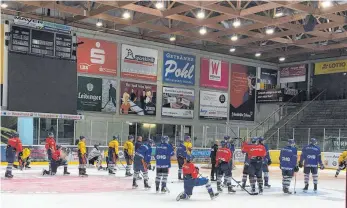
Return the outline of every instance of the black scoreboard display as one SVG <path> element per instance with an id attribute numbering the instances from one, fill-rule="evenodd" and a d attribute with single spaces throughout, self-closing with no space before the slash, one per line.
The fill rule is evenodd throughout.
<path id="1" fill-rule="evenodd" d="M 65 58 L 69 59 L 72 58 L 72 36 L 70 35 L 47 31 L 28 28 L 26 27 L 12 26 L 12 30 L 11 32 L 12 36 L 11 41 L 11 49 L 14 51 L 24 52 L 54 57 Z"/>

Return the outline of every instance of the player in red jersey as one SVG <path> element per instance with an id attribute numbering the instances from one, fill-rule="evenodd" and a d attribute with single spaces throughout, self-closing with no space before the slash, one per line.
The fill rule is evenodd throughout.
<path id="1" fill-rule="evenodd" d="M 230 162 L 232 158 L 232 154 L 230 148 L 229 150 L 227 142 L 223 141 L 221 143 L 222 148 L 217 149 L 216 160 L 216 167 L 218 167 L 217 185 L 217 189 L 218 193 L 223 191 L 221 187 L 222 183 L 222 178 L 224 174 L 224 179 L 226 180 L 228 189 L 228 193 L 232 193 L 236 192 L 232 187 L 231 183 L 232 171 L 232 167 Z"/>
<path id="2" fill-rule="evenodd" d="M 20 138 L 19 140 L 19 135 L 20 134 L 16 133 L 9 139 L 8 138 L 8 142 L 6 150 L 6 159 L 8 163 L 5 174 L 6 179 L 7 178 L 13 178 L 12 171 L 13 164 L 16 156 L 16 152 L 18 155 L 21 151 L 22 153 L 22 144 Z"/>
<path id="3" fill-rule="evenodd" d="M 64 166 L 64 175 L 70 175 L 70 174 L 67 170 L 67 160 L 63 157 L 67 155 L 62 154 L 62 149 L 60 145 L 57 145 L 56 147 L 56 151 L 52 154 L 51 167 L 51 171 L 43 170 L 42 176 L 43 175 L 47 175 L 52 174 L 50 175 L 55 175 L 59 166 Z"/>
<path id="4" fill-rule="evenodd" d="M 187 154 L 186 161 L 183 166 L 184 186 L 184 192 L 180 193 L 176 198 L 177 202 L 178 201 L 182 199 L 189 199 L 192 194 L 194 186 L 201 186 L 205 185 L 208 192 L 211 198 L 212 199 L 216 198 L 219 194 L 218 193 L 214 193 L 212 188 L 209 182 L 209 179 L 204 177 L 199 177 L 199 169 L 191 162 L 192 158 L 192 156 Z"/>
<path id="5" fill-rule="evenodd" d="M 54 138 L 54 135 L 51 131 L 46 139 L 46 141 L 45 148 L 47 152 L 49 163 L 49 171 L 51 172 L 52 155 L 56 150 L 56 142 Z"/>
<path id="6" fill-rule="evenodd" d="M 254 137 L 253 139 L 252 137 L 252 143 L 244 142 L 243 141 L 242 147 L 242 151 L 248 154 L 249 164 L 249 169 L 248 169 L 251 187 L 252 188 L 251 192 L 255 194 L 255 184 L 256 180 L 258 181 L 259 194 L 263 194 L 263 186 L 262 171 L 262 167 L 263 159 L 266 155 L 266 150 L 264 146 L 260 144 L 257 143 L 258 138 Z M 256 179 L 255 180 L 255 175 L 258 178 Z"/>

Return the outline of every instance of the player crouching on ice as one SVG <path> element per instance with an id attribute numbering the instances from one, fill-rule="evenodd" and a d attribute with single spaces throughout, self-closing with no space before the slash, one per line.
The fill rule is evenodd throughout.
<path id="1" fill-rule="evenodd" d="M 60 145 L 57 145 L 56 147 L 56 151 L 54 151 L 52 155 L 51 168 L 51 172 L 46 170 L 43 170 L 42 175 L 47 175 L 51 174 L 52 175 L 56 175 L 57 170 L 59 166 L 64 166 L 64 170 L 63 174 L 66 175 L 70 175 L 70 174 L 67 170 L 67 166 L 68 164 L 66 159 L 65 161 L 66 154 L 63 153 Z"/>
<path id="2" fill-rule="evenodd" d="M 336 172 L 335 177 L 337 177 L 339 175 L 340 171 L 345 169 L 347 165 L 347 150 L 343 152 L 342 152 L 338 159 L 339 166 Z"/>
<path id="3" fill-rule="evenodd" d="M 201 186 L 205 185 L 208 192 L 211 198 L 212 199 L 216 198 L 219 194 L 220 193 L 214 193 L 214 192 L 209 182 L 209 179 L 204 177 L 199 177 L 199 169 L 191 162 L 192 158 L 193 157 L 189 155 L 186 157 L 186 161 L 183 166 L 184 186 L 184 192 L 180 193 L 176 198 L 177 202 L 178 201 L 182 199 L 188 199 L 192 196 L 193 188 L 196 186 Z"/>
<path id="4" fill-rule="evenodd" d="M 165 194 L 168 190 L 166 186 L 169 172 L 169 168 L 171 168 L 171 158 L 174 154 L 174 152 L 173 148 L 169 142 L 169 137 L 164 135 L 161 139 L 161 144 L 157 145 L 156 148 L 155 156 L 156 162 L 156 181 L 155 179 L 156 187 L 156 191 L 158 194 L 160 184 L 161 182 L 161 192 Z"/>
<path id="5" fill-rule="evenodd" d="M 153 140 L 149 139 L 148 140 L 148 141 L 143 144 L 139 147 L 135 153 L 134 160 L 134 170 L 133 183 L 132 188 L 137 188 L 138 186 L 136 182 L 136 181 L 139 177 L 140 171 L 143 173 L 144 185 L 144 187 L 150 189 L 151 187 L 148 183 L 149 178 L 148 175 L 148 169 L 151 169 L 151 163 L 150 165 L 152 150 Z"/>
<path id="6" fill-rule="evenodd" d="M 96 166 L 98 170 L 99 170 L 103 169 L 102 164 L 101 165 L 102 161 L 101 151 L 99 149 L 99 144 L 95 144 L 93 149 L 89 152 L 88 157 L 88 159 L 89 167 L 93 167 L 95 162 L 96 162 Z"/>
<path id="7" fill-rule="evenodd" d="M 216 160 L 216 167 L 218 167 L 217 186 L 218 193 L 223 191 L 221 187 L 223 174 L 224 174 L 224 179 L 228 188 L 228 193 L 232 193 L 236 192 L 232 187 L 231 181 L 232 173 L 232 164 L 231 166 L 232 153 L 230 149 L 229 150 L 228 145 L 226 141 L 222 141 L 221 144 L 222 148 L 217 149 Z"/>
<path id="8" fill-rule="evenodd" d="M 294 172 L 298 172 L 300 168 L 296 165 L 297 163 L 297 150 L 295 146 L 295 143 L 293 139 L 289 139 L 288 141 L 288 145 L 282 149 L 281 148 L 279 160 L 280 162 L 280 168 L 282 171 L 282 180 L 283 192 L 288 194 L 292 194 L 289 190 L 290 185 Z"/>
<path id="9" fill-rule="evenodd" d="M 26 169 L 30 169 L 31 167 L 29 166 L 31 161 L 30 160 L 30 156 L 31 152 L 29 148 L 24 148 L 23 151 L 18 154 L 18 161 L 19 165 L 18 165 L 13 164 L 13 167 L 17 169 L 23 170 L 25 166 Z"/>

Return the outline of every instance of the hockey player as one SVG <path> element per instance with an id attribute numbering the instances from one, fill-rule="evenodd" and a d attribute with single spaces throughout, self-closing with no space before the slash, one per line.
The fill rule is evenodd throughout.
<path id="1" fill-rule="evenodd" d="M 182 140 L 179 140 L 179 144 L 177 148 L 176 149 L 176 155 L 179 168 L 178 171 L 178 178 L 179 180 L 183 180 L 182 175 L 182 171 L 183 165 L 188 154 L 187 153 L 187 149 Z"/>
<path id="2" fill-rule="evenodd" d="M 190 155 L 192 154 L 192 148 L 191 137 L 187 135 L 185 137 L 184 144 L 185 148 L 186 146 L 187 154 Z"/>
<path id="3" fill-rule="evenodd" d="M 264 146 L 256 143 L 249 144 L 245 141 L 242 145 L 242 151 L 246 152 L 248 155 L 249 163 L 249 167 L 248 169 L 252 193 L 255 193 L 255 183 L 257 180 L 258 184 L 259 194 L 263 194 L 263 185 L 262 172 L 262 168 L 263 160 L 266 155 L 266 150 Z M 256 180 L 255 178 L 256 175 Z"/>
<path id="4" fill-rule="evenodd" d="M 314 186 L 314 190 L 315 192 L 317 191 L 318 177 L 318 164 L 320 165 L 320 169 L 324 170 L 324 166 L 322 162 L 320 149 L 317 145 L 316 147 L 317 142 L 315 138 L 311 138 L 310 140 L 310 144 L 306 146 L 302 149 L 302 153 L 300 158 L 299 165 L 300 168 L 304 166 L 304 178 L 305 186 L 303 190 L 305 192 L 307 192 L 309 184 L 309 176 L 311 172 L 312 174 Z"/>
<path id="5" fill-rule="evenodd" d="M 96 162 L 96 166 L 98 170 L 101 170 L 102 168 L 102 160 L 101 151 L 99 149 L 99 144 L 95 144 L 93 149 L 89 152 L 88 157 L 88 161 L 89 165 L 94 166 L 95 161 Z"/>
<path id="6" fill-rule="evenodd" d="M 231 163 L 232 153 L 228 147 L 228 144 L 224 141 L 222 141 L 221 144 L 222 147 L 218 149 L 216 156 L 216 167 L 218 167 L 217 186 L 218 193 L 223 191 L 221 187 L 222 183 L 222 178 L 224 174 L 224 180 L 226 180 L 226 184 L 228 188 L 228 193 L 234 193 L 235 191 L 232 187 L 231 181 L 232 173 L 232 168 Z"/>
<path id="7" fill-rule="evenodd" d="M 226 143 L 226 147 L 230 150 L 232 155 L 233 155 L 234 151 L 235 153 L 235 147 L 234 142 L 231 138 L 230 140 L 230 136 L 224 136 L 224 142 Z M 223 185 L 224 187 L 228 187 L 226 177 L 224 179 Z M 231 168 L 232 171 L 233 165 L 233 161 L 232 159 L 234 158 L 231 158 L 229 164 Z"/>
<path id="8" fill-rule="evenodd" d="M 272 162 L 269 154 L 269 150 L 268 145 L 264 144 L 264 139 L 263 137 L 259 137 L 258 140 L 259 144 L 263 145 L 265 147 L 266 151 L 266 156 L 265 156 L 263 161 L 262 170 L 264 174 L 264 186 L 269 188 L 272 186 L 269 183 L 269 170 L 268 166 L 271 165 Z"/>
<path id="9" fill-rule="evenodd" d="M 242 150 L 242 153 L 246 154 L 245 155 L 244 165 L 243 170 L 242 185 L 241 185 L 243 189 L 242 190 L 246 187 L 247 177 L 249 174 L 249 161 L 248 154 Z M 257 140 L 256 136 L 255 138 L 254 136 L 251 140 L 251 144 L 256 144 Z"/>
<path id="10" fill-rule="evenodd" d="M 214 192 L 209 182 L 209 179 L 205 177 L 199 177 L 199 168 L 194 165 L 191 160 L 192 160 L 192 156 L 188 155 L 186 158 L 186 161 L 183 166 L 184 184 L 184 192 L 180 193 L 176 198 L 177 202 L 178 201 L 182 199 L 189 199 L 193 193 L 193 188 L 196 186 L 201 186 L 205 185 L 206 188 L 211 198 L 212 199 L 216 198 L 219 194 L 220 193 L 214 193 Z"/>
<path id="11" fill-rule="evenodd" d="M 161 192 L 165 194 L 168 190 L 166 186 L 169 172 L 169 168 L 171 168 L 171 158 L 174 154 L 174 152 L 173 148 L 169 142 L 169 137 L 164 135 L 161 139 L 161 144 L 157 145 L 156 148 L 155 154 L 156 164 L 156 191 L 158 194 L 160 184 L 161 182 Z"/>
<path id="12" fill-rule="evenodd" d="M 342 152 L 338 159 L 338 162 L 339 166 L 336 172 L 335 177 L 337 177 L 339 175 L 340 171 L 345 169 L 347 165 L 347 150 L 343 151 L 345 152 Z"/>
<path id="13" fill-rule="evenodd" d="M 149 178 L 148 177 L 148 169 L 151 169 L 151 163 L 150 165 L 151 158 L 153 141 L 151 139 L 147 139 L 149 140 L 140 146 L 136 152 L 134 158 L 134 170 L 133 183 L 132 188 L 137 188 L 138 186 L 136 182 L 141 171 L 143 173 L 144 185 L 144 187 L 150 189 L 151 187 L 148 183 Z"/>
<path id="14" fill-rule="evenodd" d="M 52 155 L 56 150 L 56 142 L 54 138 L 54 134 L 51 132 L 50 132 L 47 137 L 45 143 L 45 148 L 48 156 L 49 166 L 49 171 L 51 171 L 51 165 Z"/>
<path id="15" fill-rule="evenodd" d="M 105 162 L 106 160 L 106 166 L 107 164 L 106 170 L 108 170 L 108 164 L 109 166 L 108 161 L 109 163 L 108 158 L 108 151 L 109 150 L 105 149 L 103 155 L 104 153 Z"/>
<path id="16" fill-rule="evenodd" d="M 130 135 L 129 134 L 128 139 L 124 144 L 124 148 L 123 146 L 124 152 L 124 154 L 127 165 L 126 167 L 126 171 L 125 175 L 128 176 L 132 176 L 131 172 L 130 171 L 133 160 L 134 150 L 133 139 L 134 141 L 134 136 Z M 110 158 L 109 159 L 110 161 Z"/>
<path id="17" fill-rule="evenodd" d="M 31 152 L 29 148 L 24 148 L 23 151 L 18 154 L 18 161 L 19 165 L 18 166 L 14 164 L 13 163 L 13 167 L 17 169 L 20 168 L 20 170 L 23 170 L 24 166 L 27 170 L 28 169 L 32 168 L 28 165 L 30 165 L 30 156 Z"/>
<path id="18" fill-rule="evenodd" d="M 119 143 L 118 141 L 119 137 L 117 136 L 113 136 L 113 140 L 110 141 L 108 145 L 108 171 L 110 175 L 114 175 L 115 174 L 114 172 L 117 160 L 118 160 L 119 148 Z"/>
<path id="19" fill-rule="evenodd" d="M 8 163 L 5 174 L 6 179 L 7 178 L 13 178 L 12 171 L 13 164 L 16 156 L 16 153 L 18 153 L 22 152 L 22 144 L 20 139 L 19 138 L 19 134 L 17 133 L 15 133 L 12 137 L 8 139 L 8 142 L 6 150 L 6 160 Z"/>
<path id="20" fill-rule="evenodd" d="M 142 136 L 138 136 L 137 139 L 137 141 L 135 143 L 135 152 L 142 144 Z"/>
<path id="21" fill-rule="evenodd" d="M 218 141 L 217 139 L 211 148 L 210 156 L 212 168 L 211 166 L 211 181 L 216 181 L 217 179 L 217 171 L 218 171 L 216 167 L 216 156 L 218 148 Z"/>
<path id="22" fill-rule="evenodd" d="M 51 171 L 43 170 L 42 176 L 43 175 L 56 175 L 57 170 L 59 166 L 64 166 L 64 170 L 63 174 L 66 175 L 70 175 L 70 174 L 67 170 L 67 165 L 68 165 L 67 161 L 64 157 L 62 153 L 61 154 L 62 149 L 60 145 L 57 145 L 56 147 L 56 151 L 53 152 L 52 156 L 51 167 Z"/>
<path id="23" fill-rule="evenodd" d="M 288 141 L 288 145 L 282 149 L 281 148 L 279 160 L 280 162 L 280 168 L 282 171 L 282 182 L 283 192 L 288 194 L 292 194 L 289 190 L 290 185 L 294 172 L 298 172 L 299 170 L 298 166 L 296 165 L 297 163 L 297 150 L 295 146 L 295 143 L 293 139 L 289 139 Z"/>
<path id="24" fill-rule="evenodd" d="M 86 166 L 87 162 L 86 153 L 86 146 L 85 142 L 86 138 L 84 136 L 80 136 L 80 140 L 78 144 L 78 149 L 79 167 L 79 176 L 89 176 L 86 173 Z"/>

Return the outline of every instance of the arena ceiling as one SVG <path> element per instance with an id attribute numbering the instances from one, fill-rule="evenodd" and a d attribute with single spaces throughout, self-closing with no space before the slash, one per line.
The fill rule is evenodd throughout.
<path id="1" fill-rule="evenodd" d="M 280 58 L 284 57 L 286 62 L 342 56 L 347 54 L 347 2 L 338 1 L 263 1 L 182 1 L 175 1 L 30 1 L 3 1 L 1 7 L 2 14 L 17 15 L 64 24 L 91 30 L 165 43 L 218 53 L 243 57 L 278 63 Z"/>

